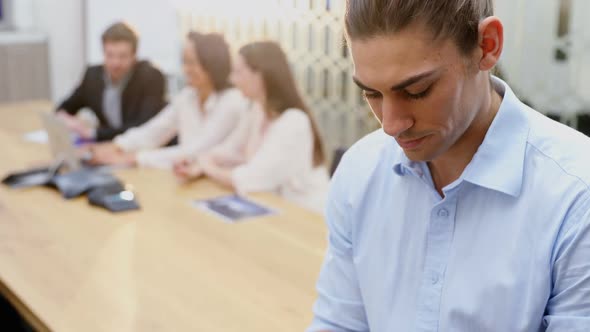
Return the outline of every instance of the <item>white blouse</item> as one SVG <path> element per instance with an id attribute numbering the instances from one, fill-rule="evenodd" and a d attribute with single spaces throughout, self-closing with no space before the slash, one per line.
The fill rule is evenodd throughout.
<path id="1" fill-rule="evenodd" d="M 126 152 L 137 152 L 136 159 L 139 166 L 170 169 L 175 161 L 185 158 L 193 158 L 223 141 L 236 126 L 242 113 L 247 110 L 249 103 L 237 89 L 229 89 L 210 95 L 204 105 L 204 112 L 201 111 L 197 91 L 190 87 L 186 87 L 176 95 L 170 104 L 144 125 L 129 130 L 114 139 L 114 143 Z M 178 134 L 178 145 L 170 147 L 161 147 Z"/>
<path id="2" fill-rule="evenodd" d="M 264 114 L 260 107 L 252 107 L 243 116 L 238 126 L 222 144 L 214 148 L 211 152 L 234 160 L 241 164 L 232 172 L 232 182 L 238 193 L 257 192 L 263 191 L 274 192 L 298 204 L 316 211 L 322 213 L 326 198 L 329 181 L 328 173 L 325 167 L 313 167 L 313 133 L 309 117 L 302 111 L 298 109 L 288 109 L 270 123 L 264 133 L 262 129 L 264 122 Z"/>

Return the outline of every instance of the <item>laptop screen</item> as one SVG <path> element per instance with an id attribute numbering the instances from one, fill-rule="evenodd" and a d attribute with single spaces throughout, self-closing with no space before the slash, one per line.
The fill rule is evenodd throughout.
<path id="1" fill-rule="evenodd" d="M 62 160 L 66 163 L 66 167 L 70 170 L 75 170 L 80 168 L 80 161 L 75 147 L 73 143 L 73 138 L 70 132 L 64 124 L 53 113 L 41 113 L 42 121 L 48 136 L 51 153 L 54 159 Z"/>

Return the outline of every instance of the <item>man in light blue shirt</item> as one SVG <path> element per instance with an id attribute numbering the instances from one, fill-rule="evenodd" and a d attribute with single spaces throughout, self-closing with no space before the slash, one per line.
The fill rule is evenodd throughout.
<path id="1" fill-rule="evenodd" d="M 355 67 L 354 77 L 383 128 L 360 140 L 345 154 L 333 179 L 326 215 L 329 232 L 329 246 L 317 286 L 318 298 L 314 306 L 315 319 L 308 331 L 590 331 L 590 138 L 547 118 L 520 102 L 506 83 L 489 75 L 503 51 L 503 25 L 493 14 L 491 0 L 348 0 L 345 22 L 348 43 Z"/>

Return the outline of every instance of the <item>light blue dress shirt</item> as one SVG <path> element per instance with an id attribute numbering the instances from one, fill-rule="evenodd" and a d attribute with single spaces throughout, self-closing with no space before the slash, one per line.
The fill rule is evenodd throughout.
<path id="1" fill-rule="evenodd" d="M 443 188 L 444 199 L 435 190 L 427 165 L 423 162 L 410 162 L 394 139 L 380 130 L 362 139 L 345 154 L 332 182 L 326 216 L 329 232 L 329 246 L 317 286 L 319 296 L 314 306 L 315 319 L 308 331 L 461 331 L 472 332 L 495 331 L 590 331 L 590 138 L 547 118 L 521 103 L 505 83 L 495 78 L 496 89 L 503 97 L 503 102 L 479 149 L 458 180 Z"/>

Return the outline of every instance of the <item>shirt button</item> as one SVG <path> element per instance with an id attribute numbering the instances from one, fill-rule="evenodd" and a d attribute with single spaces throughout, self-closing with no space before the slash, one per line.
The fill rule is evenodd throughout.
<path id="1" fill-rule="evenodd" d="M 442 218 L 445 218 L 449 216 L 449 211 L 447 209 L 443 208 L 442 208 L 438 210 L 438 216 Z"/>
<path id="2" fill-rule="evenodd" d="M 435 285 L 439 282 L 439 278 L 438 274 L 434 273 L 433 275 L 432 273 L 431 280 L 432 284 Z"/>

